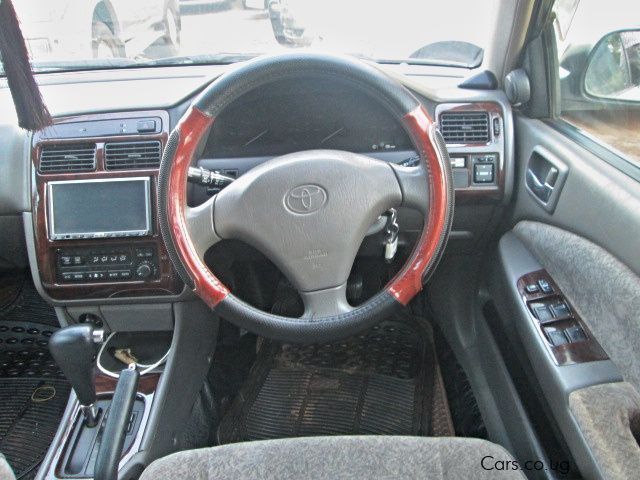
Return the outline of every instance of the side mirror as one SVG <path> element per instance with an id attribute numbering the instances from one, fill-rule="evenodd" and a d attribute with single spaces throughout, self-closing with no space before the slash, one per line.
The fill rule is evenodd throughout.
<path id="1" fill-rule="evenodd" d="M 597 43 L 591 52 L 588 60 L 583 81 L 584 92 L 591 97 L 608 100 L 632 102 L 640 102 L 640 29 L 613 32 L 606 35 Z"/>

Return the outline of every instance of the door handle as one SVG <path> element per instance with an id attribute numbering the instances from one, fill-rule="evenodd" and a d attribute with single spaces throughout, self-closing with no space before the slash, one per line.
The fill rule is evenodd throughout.
<path id="1" fill-rule="evenodd" d="M 554 167 L 550 167 L 544 181 L 541 180 L 532 168 L 528 168 L 526 174 L 526 181 L 533 194 L 537 196 L 544 203 L 548 202 L 553 192 L 559 173 L 558 169 Z"/>
<path id="2" fill-rule="evenodd" d="M 526 166 L 524 182 L 527 190 L 538 203 L 548 212 L 553 213 L 569 171 L 566 164 L 553 154 L 543 147 L 538 145 L 533 150 Z"/>

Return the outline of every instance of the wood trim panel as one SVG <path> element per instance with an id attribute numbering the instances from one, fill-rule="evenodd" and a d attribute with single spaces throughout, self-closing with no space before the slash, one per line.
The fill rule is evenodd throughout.
<path id="1" fill-rule="evenodd" d="M 106 171 L 104 163 L 104 144 L 108 142 L 159 140 L 164 150 L 168 138 L 169 116 L 166 111 L 137 111 L 58 118 L 54 120 L 54 125 L 77 122 L 84 122 L 145 117 L 159 117 L 162 121 L 162 127 L 159 133 L 96 137 L 55 139 L 43 138 L 42 132 L 35 133 L 32 140 L 31 153 L 35 181 L 32 204 L 37 261 L 41 280 L 46 293 L 55 300 L 69 300 L 123 297 L 177 295 L 183 290 L 183 284 L 174 270 L 169 258 L 166 247 L 161 237 L 157 215 L 158 168 L 114 171 Z M 107 179 L 137 177 L 151 177 L 151 202 L 153 233 L 148 237 L 116 239 L 50 240 L 48 236 L 47 187 L 49 181 L 88 179 Z M 116 248 L 120 246 L 136 247 L 151 246 L 156 249 L 158 256 L 158 279 L 144 281 L 100 282 L 65 284 L 59 283 L 56 278 L 56 251 L 60 248 Z M 49 144 L 82 143 L 96 143 L 96 169 L 92 171 L 71 173 L 39 173 L 38 168 L 39 156 L 42 147 Z"/>
<path id="2" fill-rule="evenodd" d="M 547 348 L 558 366 L 602 360 L 609 358 L 587 326 L 553 280 L 546 270 L 539 270 L 522 276 L 517 283 L 517 288 L 522 300 L 525 304 L 531 320 L 537 328 L 539 334 L 543 339 Z M 529 303 L 550 300 L 564 301 L 569 307 L 569 315 L 544 323 L 544 327 L 529 309 Z M 585 340 L 578 342 L 555 346 L 551 343 L 544 331 L 545 327 L 554 327 L 564 329 L 578 324 L 583 330 L 586 336 Z M 546 280 L 554 290 L 550 293 L 544 293 L 540 291 L 535 293 L 527 293 L 526 285 L 538 284 L 539 280 Z"/>
<path id="3" fill-rule="evenodd" d="M 495 185 L 472 185 L 473 173 L 471 167 L 468 167 L 469 183 L 468 188 L 455 188 L 456 203 L 461 204 L 492 203 L 501 200 L 504 196 L 506 177 L 505 154 L 505 113 L 501 105 L 495 102 L 475 102 L 455 103 L 437 104 L 435 114 L 438 125 L 440 125 L 441 114 L 449 112 L 462 112 L 469 111 L 473 112 L 484 111 L 490 113 L 490 123 L 489 128 L 492 141 L 488 143 L 460 144 L 446 145 L 457 150 L 453 153 L 449 152 L 453 157 L 457 153 L 466 155 L 491 153 L 486 148 L 495 147 L 490 151 L 498 155 L 495 175 L 496 179 Z M 492 116 L 500 117 L 502 128 L 499 138 L 495 138 L 493 134 Z"/>
<path id="4" fill-rule="evenodd" d="M 148 395 L 155 392 L 160 378 L 160 373 L 150 373 L 140 377 L 138 385 L 137 392 L 143 394 Z M 96 390 L 97 395 L 113 393 L 117 384 L 118 379 L 99 373 L 95 377 Z"/>

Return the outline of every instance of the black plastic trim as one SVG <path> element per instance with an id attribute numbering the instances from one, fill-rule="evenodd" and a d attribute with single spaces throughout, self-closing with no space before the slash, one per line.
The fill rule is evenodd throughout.
<path id="1" fill-rule="evenodd" d="M 498 88 L 498 82 L 496 77 L 494 73 L 488 70 L 485 70 L 470 77 L 469 77 L 459 84 L 457 88 L 476 90 L 494 90 Z"/>

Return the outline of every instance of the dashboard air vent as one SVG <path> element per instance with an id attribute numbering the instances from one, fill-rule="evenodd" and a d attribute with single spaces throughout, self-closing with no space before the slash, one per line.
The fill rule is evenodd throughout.
<path id="1" fill-rule="evenodd" d="M 161 156 L 161 143 L 158 141 L 145 141 L 141 142 L 129 142 L 105 143 L 105 165 L 107 170 L 116 170 L 137 169 L 154 168 L 159 167 Z"/>
<path id="2" fill-rule="evenodd" d="M 489 114 L 486 112 L 449 112 L 441 114 L 440 121 L 440 128 L 446 144 L 465 144 L 488 143 L 490 139 L 489 132 Z"/>
<path id="3" fill-rule="evenodd" d="M 94 170 L 96 165 L 96 144 L 55 144 L 42 146 L 40 153 L 39 170 L 42 173 L 67 173 Z"/>

